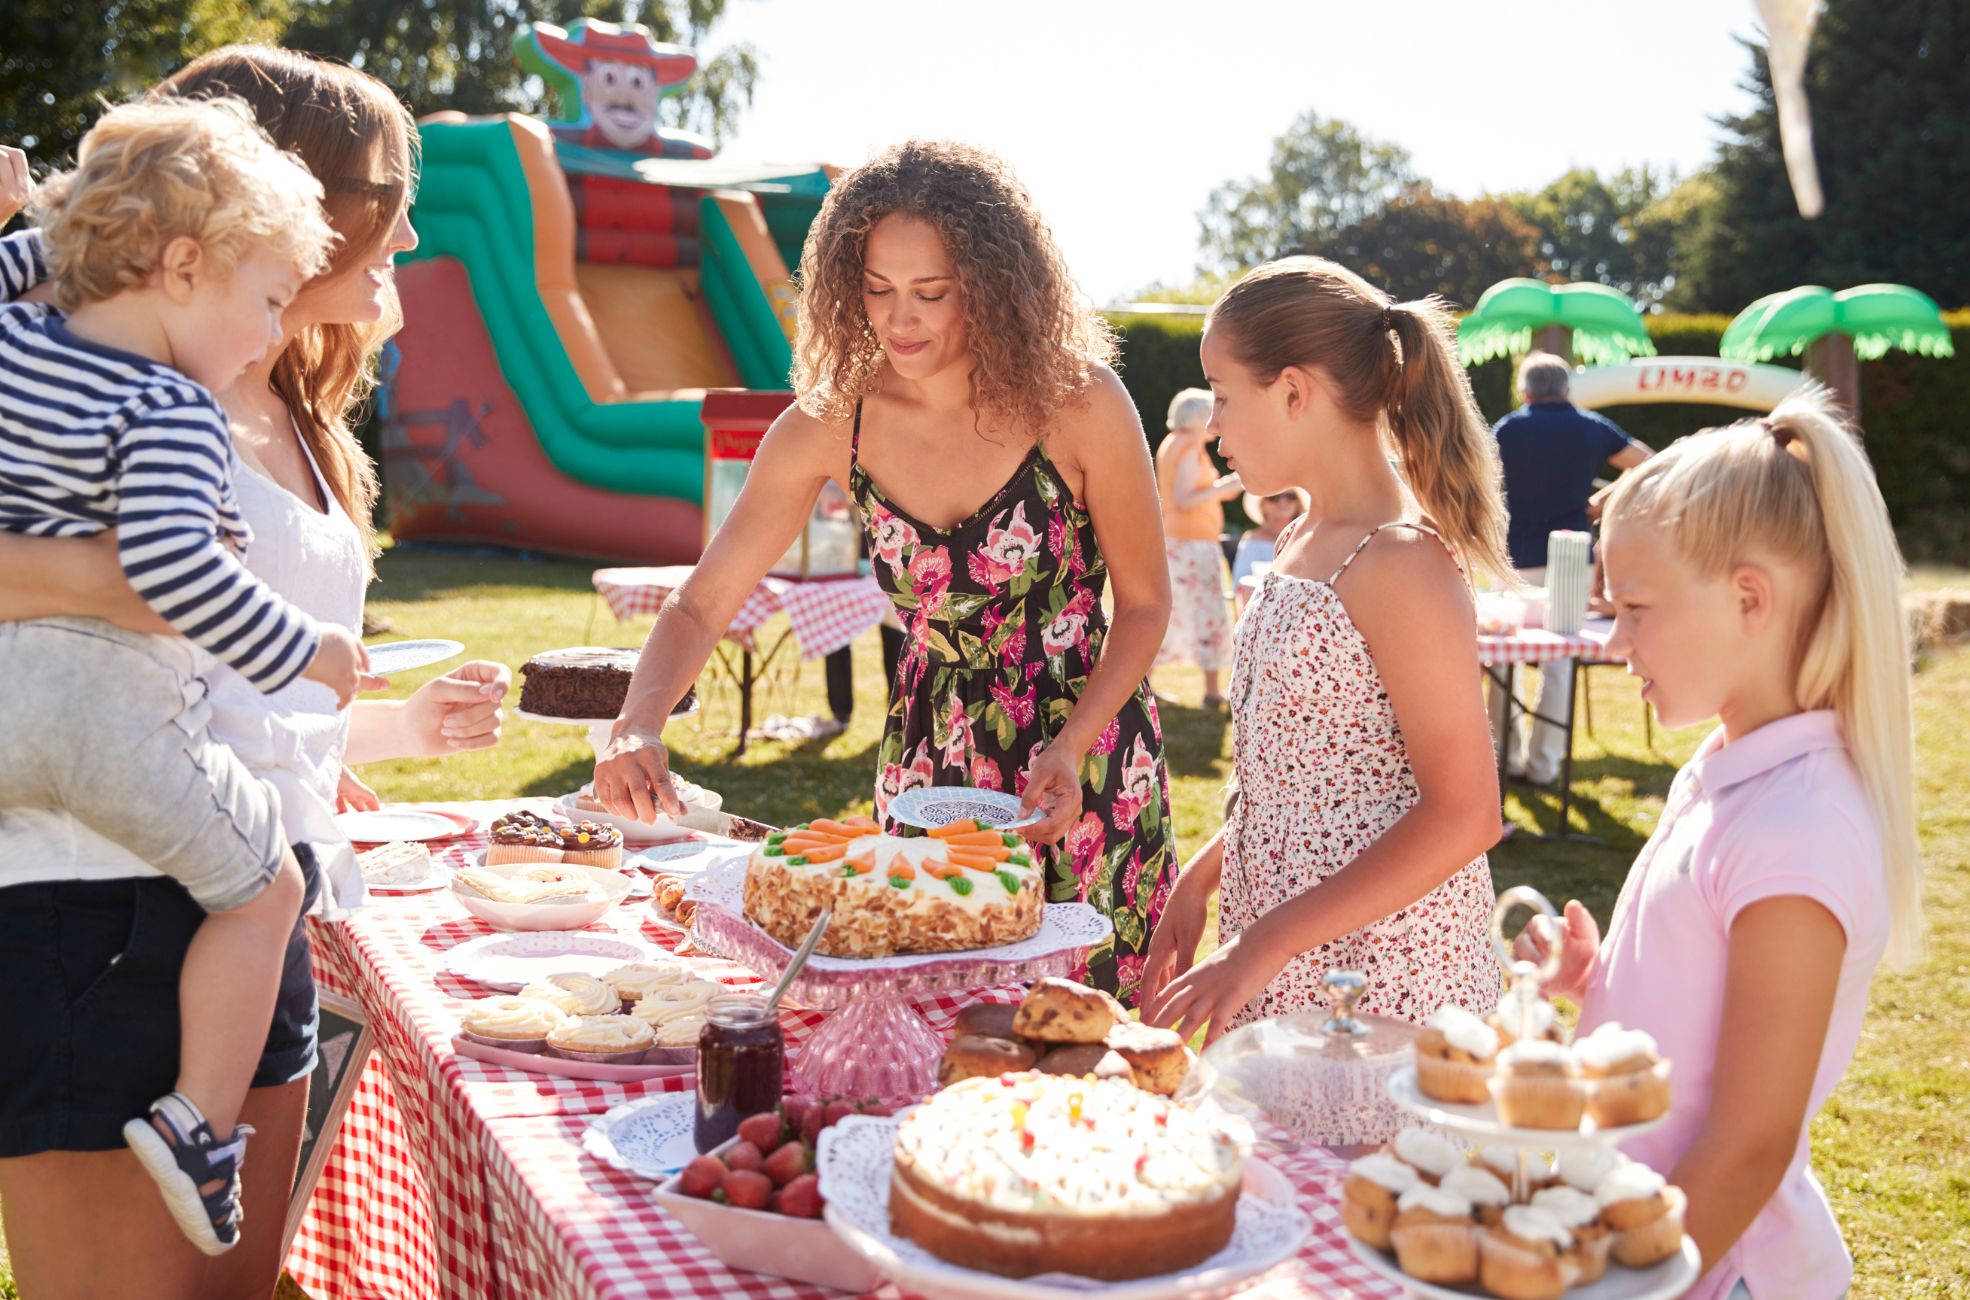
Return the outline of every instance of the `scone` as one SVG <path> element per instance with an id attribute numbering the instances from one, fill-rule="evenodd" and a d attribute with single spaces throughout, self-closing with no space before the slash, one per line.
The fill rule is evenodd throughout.
<path id="1" fill-rule="evenodd" d="M 1045 977 L 1035 983 L 1020 1006 L 1013 1022 L 1013 1031 L 1018 1036 L 1053 1043 L 1100 1044 L 1115 1025 L 1128 1018 L 1127 1013 L 1112 996 L 1102 991 L 1060 977 Z"/>
<path id="2" fill-rule="evenodd" d="M 1090 1076 L 1098 1078 L 1112 1078 L 1135 1083 L 1133 1071 L 1121 1056 L 1101 1043 L 1086 1044 L 1074 1043 L 1054 1047 L 1040 1055 L 1033 1068 L 1040 1073 L 1067 1076 Z"/>
<path id="3" fill-rule="evenodd" d="M 1018 1004 L 981 1002 L 968 1005 L 959 1012 L 953 1027 L 953 1036 L 974 1035 L 1005 1039 L 1018 1038 L 1013 1026 L 1020 1009 Z"/>
<path id="4" fill-rule="evenodd" d="M 579 973 L 558 973 L 522 988 L 521 996 L 535 998 L 553 1005 L 569 1016 L 591 1016 L 619 1013 L 623 998 L 603 979 Z"/>
<path id="5" fill-rule="evenodd" d="M 1578 1129 L 1586 1107 L 1588 1089 L 1571 1050 L 1560 1044 L 1536 1040 L 1521 1040 L 1499 1053 L 1498 1070 L 1488 1084 L 1502 1122 L 1513 1127 L 1552 1130 Z"/>
<path id="6" fill-rule="evenodd" d="M 1104 1040 L 1105 1045 L 1128 1063 L 1137 1086 L 1162 1096 L 1173 1096 L 1188 1074 L 1191 1059 L 1181 1037 L 1176 1031 L 1150 1026 L 1134 1021 L 1124 1021 L 1111 1028 Z"/>
<path id="7" fill-rule="evenodd" d="M 1646 1031 L 1625 1029 L 1617 1022 L 1608 1022 L 1574 1043 L 1574 1051 L 1589 1085 L 1587 1113 L 1599 1129 L 1647 1122 L 1665 1114 L 1670 1107 L 1669 1063 L 1658 1055 L 1656 1041 Z"/>
<path id="8" fill-rule="evenodd" d="M 548 1033 L 566 1020 L 565 1014 L 553 1005 L 535 998 L 518 995 L 503 995 L 476 1000 L 466 1007 L 461 1019 L 461 1035 L 471 1041 L 507 1050 L 536 1054 L 544 1050 Z"/>
<path id="9" fill-rule="evenodd" d="M 1442 1177 L 1439 1184 L 1443 1189 L 1462 1196 L 1472 1204 L 1474 1213 L 1479 1223 L 1486 1226 L 1494 1226 L 1499 1222 L 1503 1211 L 1513 1200 L 1508 1185 L 1488 1170 L 1478 1165 L 1461 1165 Z"/>
<path id="10" fill-rule="evenodd" d="M 1645 1165 L 1631 1162 L 1606 1176 L 1595 1193 L 1603 1221 L 1613 1234 L 1612 1257 L 1627 1268 L 1646 1268 L 1673 1256 L 1682 1246 L 1686 1200 L 1683 1192 Z"/>
<path id="11" fill-rule="evenodd" d="M 1390 1250 L 1389 1233 L 1396 1215 L 1398 1197 L 1421 1183 L 1414 1168 L 1390 1155 L 1378 1152 L 1354 1160 L 1343 1183 L 1341 1211 L 1344 1225 L 1352 1235 L 1379 1250 Z"/>
<path id="12" fill-rule="evenodd" d="M 1426 1096 L 1439 1101 L 1461 1104 L 1482 1104 L 1490 1098 L 1486 1087 L 1494 1069 L 1500 1045 L 1498 1034 L 1475 1015 L 1453 1004 L 1446 1004 L 1430 1014 L 1413 1045 L 1418 1087 Z"/>
<path id="13" fill-rule="evenodd" d="M 617 1014 L 574 1017 L 553 1029 L 547 1037 L 547 1053 L 570 1060 L 599 1064 L 638 1064 L 656 1043 L 656 1035 L 648 1024 L 635 1017 Z"/>
<path id="14" fill-rule="evenodd" d="M 1538 1192 L 1530 1199 L 1532 1207 L 1549 1213 L 1572 1234 L 1573 1244 L 1568 1254 L 1577 1268 L 1576 1285 L 1588 1285 L 1600 1279 L 1605 1273 L 1612 1243 L 1612 1234 L 1600 1220 L 1600 1208 L 1596 1198 L 1570 1187 L 1560 1186 Z"/>
<path id="15" fill-rule="evenodd" d="M 990 1037 L 980 1034 L 962 1034 L 952 1039 L 939 1063 L 938 1082 L 941 1088 L 972 1077 L 992 1077 L 1033 1068 L 1038 1058 L 1030 1046 L 1009 1038 Z"/>
<path id="16" fill-rule="evenodd" d="M 1398 1197 L 1397 1211 L 1389 1236 L 1401 1270 L 1410 1277 L 1437 1285 L 1462 1285 L 1477 1279 L 1479 1268 L 1477 1237 L 1470 1203 L 1461 1196 L 1427 1184 L 1418 1184 Z"/>
<path id="17" fill-rule="evenodd" d="M 1458 1149 L 1438 1134 L 1423 1129 L 1411 1128 L 1398 1132 L 1387 1148 L 1390 1153 L 1416 1170 L 1425 1182 L 1435 1186 L 1443 1177 L 1465 1163 Z"/>
<path id="18" fill-rule="evenodd" d="M 1483 1230 L 1479 1239 L 1480 1268 L 1478 1280 L 1486 1292 L 1503 1300 L 1558 1300 L 1577 1277 L 1577 1268 L 1567 1256 L 1573 1245 L 1572 1234 L 1546 1211 L 1515 1205 L 1507 1209 L 1499 1226 Z"/>

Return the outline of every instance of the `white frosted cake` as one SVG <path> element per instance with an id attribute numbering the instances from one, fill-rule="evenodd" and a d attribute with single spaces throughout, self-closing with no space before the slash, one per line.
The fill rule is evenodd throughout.
<path id="1" fill-rule="evenodd" d="M 871 819 L 855 818 L 839 822 L 822 820 L 777 833 L 755 850 L 748 863 L 743 890 L 744 914 L 779 942 L 792 948 L 802 942 L 822 908 L 832 911 L 832 921 L 817 950 L 832 957 L 869 958 L 896 954 L 949 952 L 993 946 L 1028 938 L 1040 928 L 1044 905 L 1043 878 L 1019 837 L 973 830 L 910 839 L 881 833 Z"/>
<path id="2" fill-rule="evenodd" d="M 892 1230 L 954 1264 L 1016 1278 L 1059 1271 L 1108 1281 L 1147 1277 L 1195 1266 L 1221 1250 L 1230 1239 L 1243 1177 L 1243 1153 L 1234 1138 L 1210 1121 L 1119 1079 L 1094 1079 L 1025 1073 L 969 1079 L 945 1089 L 907 1115 L 898 1129 L 890 1204 Z"/>

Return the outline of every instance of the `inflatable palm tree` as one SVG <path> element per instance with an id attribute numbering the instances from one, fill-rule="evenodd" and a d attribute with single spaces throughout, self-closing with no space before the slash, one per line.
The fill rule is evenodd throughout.
<path id="1" fill-rule="evenodd" d="M 1940 358 L 1955 354 L 1950 333 L 1935 302 L 1917 289 L 1895 284 L 1869 284 L 1834 292 L 1820 286 L 1802 286 L 1761 298 L 1736 315 L 1721 338 L 1719 352 L 1725 359 L 1750 362 L 1806 354 L 1806 372 L 1828 384 L 1856 419 L 1860 413 L 1859 360 L 1874 360 L 1893 348 Z"/>
<path id="2" fill-rule="evenodd" d="M 1536 347 L 1570 359 L 1575 355 L 1594 365 L 1614 364 L 1634 356 L 1655 356 L 1655 348 L 1632 301 L 1609 286 L 1593 283 L 1549 284 L 1535 279 L 1511 278 L 1490 286 L 1458 327 L 1459 360 L 1470 366 L 1496 357 L 1524 354 Z"/>

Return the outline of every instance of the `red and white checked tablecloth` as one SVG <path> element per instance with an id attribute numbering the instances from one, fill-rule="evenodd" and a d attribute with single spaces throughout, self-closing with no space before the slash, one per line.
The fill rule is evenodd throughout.
<path id="1" fill-rule="evenodd" d="M 891 600 L 873 577 L 853 576 L 802 580 L 764 577 L 735 615 L 726 635 L 742 640 L 776 613 L 786 612 L 803 658 L 812 658 L 840 650 L 891 612 Z M 665 598 L 691 574 L 693 565 L 596 569 L 591 581 L 618 621 L 656 614 Z"/>
<path id="2" fill-rule="evenodd" d="M 442 1295 L 464 1298 L 703 1296 L 818 1297 L 834 1293 L 761 1275 L 728 1271 L 655 1203 L 646 1183 L 597 1163 L 580 1150 L 581 1135 L 589 1120 L 628 1099 L 693 1087 L 688 1076 L 626 1085 L 515 1071 L 458 1055 L 450 1045 L 463 1004 L 490 991 L 439 971 L 448 948 L 491 931 L 444 892 L 381 897 L 345 923 L 313 926 L 316 974 L 323 987 L 361 1003 L 375 1032 L 376 1050 L 367 1062 L 286 1264 L 297 1281 L 314 1296 L 417 1300 Z M 1326 1295 L 1394 1296 L 1346 1251 L 1334 1203 L 1343 1166 L 1325 1151 L 1311 1148 L 1273 1161 L 1301 1191 L 1317 1227 L 1310 1245 L 1249 1294 L 1267 1300 Z M 1019 992 L 1009 988 L 933 998 L 918 1005 L 933 1027 L 947 1032 L 961 1006 L 976 1000 L 1013 1001 Z M 608 919 L 615 930 L 672 948 L 676 937 L 643 922 L 647 909 L 630 904 Z M 756 975 L 730 962 L 702 956 L 690 958 L 702 974 L 734 983 L 752 982 Z M 821 1021 L 818 1013 L 788 1009 L 782 1019 L 790 1048 L 797 1049 Z M 548 800 L 441 805 L 482 819 L 520 805 L 546 812 Z M 485 843 L 479 835 L 443 846 L 443 858 L 456 867 Z"/>
<path id="3" fill-rule="evenodd" d="M 1578 634 L 1565 634 L 1534 628 L 1521 628 L 1509 634 L 1478 636 L 1479 661 L 1485 668 L 1507 664 L 1542 663 L 1562 659 L 1598 661 L 1606 659 L 1606 647 L 1612 624 L 1605 621 L 1590 621 Z"/>

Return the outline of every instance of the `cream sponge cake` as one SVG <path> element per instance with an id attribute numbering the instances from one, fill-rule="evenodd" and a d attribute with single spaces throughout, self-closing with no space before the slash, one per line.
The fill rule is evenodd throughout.
<path id="1" fill-rule="evenodd" d="M 825 955 L 852 958 L 961 951 L 1013 942 L 1030 937 L 1041 927 L 1044 905 L 1043 877 L 1020 838 L 974 827 L 944 827 L 928 836 L 907 838 L 882 833 L 872 819 L 817 820 L 771 835 L 749 858 L 743 889 L 744 915 L 779 942 L 791 948 L 802 942 L 821 909 L 831 910 L 832 920 L 817 949 Z"/>

